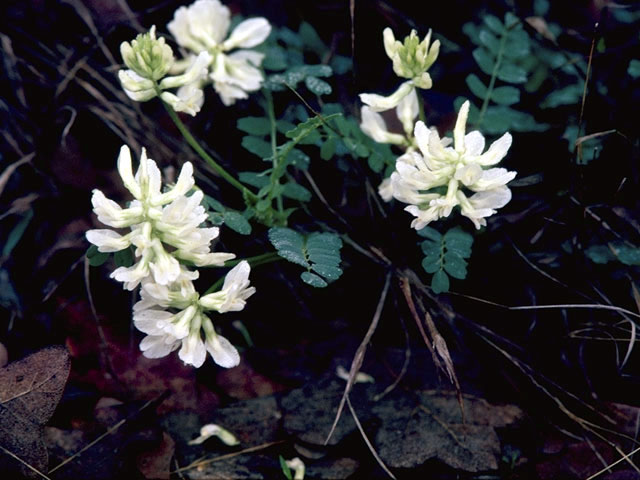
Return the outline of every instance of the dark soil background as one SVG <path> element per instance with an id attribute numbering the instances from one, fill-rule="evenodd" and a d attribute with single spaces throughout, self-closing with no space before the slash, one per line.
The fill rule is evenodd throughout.
<path id="1" fill-rule="evenodd" d="M 0 246 L 9 244 L 18 224 L 33 215 L 14 248 L 0 259 L 0 339 L 12 362 L 50 345 L 64 345 L 71 356 L 71 372 L 58 406 L 44 433 L 49 459 L 45 473 L 108 431 L 96 444 L 49 474 L 50 478 L 283 478 L 277 457 L 304 457 L 310 478 L 385 478 L 345 408 L 338 432 L 327 447 L 323 446 L 345 384 L 334 375 L 337 365 L 348 367 L 372 320 L 388 274 L 390 285 L 384 308 L 361 370 L 374 376 L 376 384 L 355 385 L 351 400 L 369 437 L 398 478 L 587 478 L 636 448 L 640 413 L 640 357 L 633 347 L 640 304 L 637 267 L 593 263 L 583 252 L 591 245 L 617 241 L 640 246 L 638 112 L 639 81 L 627 75 L 628 60 L 639 57 L 638 24 L 617 22 L 608 1 L 552 2 L 546 20 L 562 26 L 555 46 L 527 25 L 526 29 L 546 46 L 586 60 L 595 39 L 605 38 L 606 48 L 591 55 L 592 85 L 606 85 L 608 94 L 593 88 L 586 97 L 583 126 L 588 134 L 614 129 L 621 133 L 603 137 L 599 158 L 580 166 L 563 138 L 564 128 L 580 114 L 579 104 L 543 111 L 537 107 L 554 85 L 523 96 L 520 108 L 552 126 L 543 133 L 517 133 L 503 166 L 537 182 L 513 188 L 513 200 L 476 237 L 467 280 L 452 282 L 452 293 L 435 296 L 425 286 L 419 311 L 429 311 L 449 347 L 470 416 L 462 423 L 447 375 L 437 370 L 408 308 L 397 279 L 411 267 L 426 284 L 417 237 L 400 204 L 391 205 L 384 220 L 364 192 L 366 184 L 376 187 L 380 179 L 362 162 L 346 174 L 334 163 L 313 158 L 310 171 L 329 202 L 349 223 L 342 226 L 317 200 L 309 205 L 312 216 L 349 235 L 368 252 L 379 251 L 393 263 L 391 268 L 345 245 L 342 252 L 345 275 L 323 291 L 302 285 L 297 268 L 281 262 L 252 269 L 251 282 L 258 289 L 242 313 L 225 315 L 218 327 L 241 351 L 242 365 L 225 371 L 209 360 L 199 371 L 183 365 L 175 354 L 157 361 L 143 358 L 137 348 L 141 336 L 130 323 L 133 296 L 108 277 L 110 264 L 91 270 L 85 260 L 85 230 L 98 227 L 89 202 L 93 187 L 122 202 L 128 198 L 114 167 L 120 145 L 144 146 L 161 166 L 177 166 L 187 159 L 202 166 L 157 101 L 140 104 L 128 100 L 118 85 L 119 45 L 155 24 L 162 35 L 176 8 L 188 2 L 116 0 L 4 1 L 0 7 L 0 121 Z M 444 131 L 453 127 L 453 99 L 469 93 L 464 79 L 473 69 L 472 46 L 461 25 L 490 13 L 502 18 L 508 10 L 522 19 L 533 15 L 533 2 L 498 1 L 464 2 L 356 1 L 353 26 L 348 1 L 238 0 L 227 3 L 234 13 L 266 17 L 272 24 L 297 29 L 301 21 L 312 23 L 330 49 L 354 59 L 353 73 L 332 79 L 332 98 L 357 116 L 359 92 L 389 92 L 398 84 L 382 46 L 381 30 L 389 25 L 400 38 L 415 27 L 422 36 L 429 28 L 459 49 L 444 48 L 431 71 L 435 88 L 424 93 L 428 123 Z M 258 110 L 250 101 L 225 109 L 209 88 L 206 112 L 184 119 L 199 139 L 215 148 L 231 171 L 253 170 L 258 162 L 242 149 L 235 121 Z M 217 249 L 252 257 L 268 250 L 265 227 L 256 226 L 250 240 L 224 228 Z M 233 449 L 211 440 L 196 448 L 187 445 L 204 423 L 234 426 L 242 445 Z M 446 447 L 454 436 L 432 436 L 444 417 L 471 442 L 473 425 L 485 440 L 470 454 Z M 599 476 L 604 480 L 640 478 L 631 457 Z M 196 182 L 214 186 L 218 199 L 238 197 L 204 168 Z M 401 371 L 409 347 L 411 352 L 406 375 L 382 403 L 373 400 Z M 13 460 L 5 459 L 1 479 L 34 474 Z M 513 306 L 596 304 L 605 308 L 508 309 Z M 191 462 L 236 453 L 254 445 L 261 448 L 181 471 Z M 241 319 L 254 341 L 250 348 L 232 322 Z M 437 423 L 427 423 L 416 408 L 427 403 Z M 292 225 L 306 225 L 303 211 L 291 216 Z M 198 284 L 206 288 L 217 276 L 208 272 Z M 495 460 L 483 463 L 477 454 L 488 451 Z"/>

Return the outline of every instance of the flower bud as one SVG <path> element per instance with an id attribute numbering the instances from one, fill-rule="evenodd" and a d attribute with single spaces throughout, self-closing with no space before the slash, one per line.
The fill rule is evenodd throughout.
<path id="1" fill-rule="evenodd" d="M 123 42 L 120 48 L 122 56 L 126 66 L 141 77 L 151 80 L 156 81 L 165 76 L 173 64 L 174 59 L 172 49 L 165 42 L 164 38 L 157 39 L 155 33 L 155 26 L 152 26 L 149 32 L 143 34 L 139 34 L 131 43 Z"/>

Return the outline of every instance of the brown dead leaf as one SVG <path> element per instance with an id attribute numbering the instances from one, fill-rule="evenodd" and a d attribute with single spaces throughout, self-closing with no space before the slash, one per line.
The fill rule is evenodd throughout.
<path id="1" fill-rule="evenodd" d="M 162 442 L 153 450 L 145 452 L 138 456 L 136 461 L 138 469 L 145 479 L 152 480 L 169 480 L 170 476 L 171 463 L 175 450 L 175 443 L 169 434 L 163 432 Z"/>
<path id="2" fill-rule="evenodd" d="M 418 393 L 418 403 L 409 397 L 399 395 L 384 401 L 373 407 L 373 413 L 384 420 L 376 436 L 376 447 L 381 457 L 390 468 L 414 468 L 433 458 L 437 459 L 453 468 L 469 472 L 477 472 L 497 469 L 500 455 L 500 441 L 495 429 L 510 425 L 518 421 L 523 415 L 522 411 L 514 405 L 497 406 L 489 403 L 482 399 L 468 395 L 464 395 L 465 413 L 465 422 L 463 424 L 456 393 L 430 391 Z"/>
<path id="3" fill-rule="evenodd" d="M 43 439 L 44 425 L 52 415 L 62 395 L 70 368 L 69 353 L 62 347 L 49 347 L 32 354 L 25 358 L 11 363 L 0 371 L 0 445 L 40 471 L 47 469 L 48 455 Z M 0 457 L 0 471 L 15 470 L 15 462 L 5 457 Z M 34 475 L 23 465 L 19 465 L 24 475 Z"/>

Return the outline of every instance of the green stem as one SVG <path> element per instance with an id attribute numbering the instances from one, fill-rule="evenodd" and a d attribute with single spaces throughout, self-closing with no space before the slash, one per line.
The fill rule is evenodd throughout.
<path id="1" fill-rule="evenodd" d="M 216 172 L 224 179 L 233 186 L 242 192 L 246 196 L 253 201 L 257 201 L 257 196 L 230 174 L 206 152 L 198 142 L 192 135 L 177 114 L 166 102 L 162 101 L 162 102 L 170 117 L 186 141 L 201 158 Z"/>
<path id="2" fill-rule="evenodd" d="M 270 138 L 272 151 L 273 165 L 272 173 L 270 177 L 271 187 L 271 192 L 273 192 L 275 187 L 280 181 L 279 175 L 276 177 L 278 162 L 279 160 L 277 152 L 276 125 L 275 113 L 273 100 L 271 92 L 267 89 L 264 89 L 264 94 L 267 101 L 267 106 L 266 110 L 270 121 Z M 278 193 L 276 200 L 278 210 L 282 215 L 283 209 L 283 205 L 282 196 Z M 272 199 L 272 193 L 268 196 Z"/>
<path id="3" fill-rule="evenodd" d="M 224 267 L 231 267 L 235 266 L 242 261 L 245 260 L 253 267 L 268 263 L 271 263 L 283 259 L 275 252 L 269 252 L 263 254 L 250 257 L 242 259 L 236 259 L 225 262 Z M 203 295 L 206 295 L 214 292 L 218 290 L 223 283 L 225 276 L 222 276 L 213 284 L 207 290 Z"/>
<path id="4" fill-rule="evenodd" d="M 421 95 L 419 94 L 417 95 L 418 99 L 419 115 L 419 120 L 420 120 L 425 123 L 426 123 L 426 117 L 424 107 L 424 101 Z"/>
<path id="5" fill-rule="evenodd" d="M 501 64 L 508 36 L 510 31 L 520 23 L 515 21 L 515 23 L 506 27 L 500 39 L 499 49 L 494 67 L 491 76 L 489 85 L 478 116 L 477 126 L 479 127 L 482 124 L 483 118 L 486 112 L 497 77 Z"/>

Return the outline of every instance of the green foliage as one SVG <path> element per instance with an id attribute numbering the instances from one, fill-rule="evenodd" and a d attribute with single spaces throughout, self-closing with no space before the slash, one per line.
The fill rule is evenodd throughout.
<path id="1" fill-rule="evenodd" d="M 466 82 L 472 94 L 481 102 L 479 107 L 472 104 L 469 115 L 469 121 L 488 134 L 501 134 L 508 130 L 525 131 L 543 131 L 549 126 L 537 123 L 532 115 L 512 108 L 520 102 L 522 86 L 527 83 L 529 75 L 526 63 L 531 54 L 532 42 L 528 34 L 523 28 L 519 19 L 508 12 L 503 21 L 492 15 L 486 15 L 481 26 L 470 23 L 464 25 L 463 30 L 477 46 L 473 51 L 472 55 L 480 70 L 487 78 L 483 78 L 473 73 L 467 76 Z M 457 109 L 465 100 L 459 97 L 455 102 Z"/>
<path id="2" fill-rule="evenodd" d="M 332 94 L 332 86 L 322 78 L 330 77 L 335 74 L 341 75 L 351 70 L 351 59 L 340 55 L 332 55 L 329 64 L 322 64 L 329 48 L 310 24 L 303 21 L 297 33 L 285 27 L 274 30 L 266 48 L 263 66 L 268 71 L 277 72 L 267 76 L 264 87 L 272 91 L 284 91 L 289 87 L 294 89 L 303 84 L 310 92 L 318 96 Z M 304 59 L 311 57 L 317 59 L 318 64 L 306 64 Z"/>
<path id="3" fill-rule="evenodd" d="M 449 230 L 443 235 L 432 227 L 425 227 L 417 233 L 426 239 L 420 245 L 425 256 L 422 262 L 422 266 L 427 273 L 433 274 L 431 286 L 435 293 L 442 293 L 448 291 L 450 283 L 449 276 L 461 280 L 467 277 L 467 260 L 471 255 L 473 240 L 473 236 L 456 227 Z"/>
<path id="4" fill-rule="evenodd" d="M 290 468 L 287 464 L 285 459 L 280 455 L 279 458 L 279 463 L 284 476 L 288 480 L 292 480 L 293 476 Z"/>
<path id="5" fill-rule="evenodd" d="M 316 129 L 336 115 L 307 117 L 297 124 L 286 119 L 278 122 L 270 118 L 254 117 L 246 117 L 238 120 L 238 128 L 250 134 L 242 139 L 242 146 L 250 152 L 271 163 L 271 167 L 261 172 L 243 172 L 239 174 L 240 181 L 259 189 L 255 206 L 255 215 L 260 221 L 269 226 L 286 224 L 288 217 L 295 209 L 282 209 L 282 197 L 303 202 L 311 201 L 312 196 L 308 189 L 296 183 L 288 172 L 288 166 L 305 169 L 309 164 L 309 156 L 296 147 L 300 144 L 320 143 L 320 136 Z M 237 217 L 224 220 L 230 227 L 242 233 L 247 230 L 246 225 L 237 223 L 242 220 Z M 284 142 L 275 147 L 264 138 L 274 133 L 276 142 Z M 221 221 L 218 215 L 213 221 Z M 283 134 L 284 138 L 277 134 Z"/>
<path id="6" fill-rule="evenodd" d="M 114 262 L 116 267 L 131 267 L 135 262 L 134 248 L 130 246 L 127 248 L 113 253 Z M 103 265 L 109 258 L 112 254 L 98 251 L 98 247 L 94 245 L 91 245 L 85 254 L 89 262 L 89 266 L 96 267 Z"/>
<path id="7" fill-rule="evenodd" d="M 312 233 L 305 236 L 291 229 L 283 227 L 272 227 L 268 233 L 269 239 L 281 257 L 291 262 L 306 268 L 306 271 L 301 273 L 301 279 L 306 283 L 315 287 L 321 288 L 338 279 L 342 274 L 342 270 L 339 266 L 341 261 L 340 252 L 342 241 L 338 235 L 331 233 Z"/>
<path id="8" fill-rule="evenodd" d="M 9 234 L 3 247 L 2 252 L 2 257 L 6 258 L 10 256 L 12 251 L 16 247 L 33 217 L 33 210 L 28 210 L 21 219 L 14 227 Z"/>
<path id="9" fill-rule="evenodd" d="M 206 203 L 210 209 L 208 213 L 209 219 L 214 225 L 218 226 L 225 224 L 231 229 L 240 234 L 245 235 L 249 235 L 253 229 L 248 221 L 254 214 L 249 208 L 243 213 L 230 209 L 229 209 L 216 200 L 206 194 L 204 197 Z M 240 180 L 251 185 L 251 183 L 244 180 L 241 175 Z"/>
<path id="10" fill-rule="evenodd" d="M 131 266 L 135 263 L 135 259 L 134 250 L 132 246 L 130 246 L 127 248 L 114 253 L 114 262 L 117 267 L 127 267 L 127 268 Z"/>
<path id="11" fill-rule="evenodd" d="M 320 147 L 320 155 L 322 159 L 327 160 L 337 157 L 349 157 L 354 160 L 366 158 L 369 166 L 374 172 L 380 172 L 385 169 L 390 170 L 394 168 L 397 155 L 392 152 L 390 145 L 377 143 L 360 130 L 359 121 L 354 117 L 346 115 L 341 105 L 329 103 L 323 106 L 322 112 L 326 120 L 319 130 L 321 137 L 315 144 Z"/>
<path id="12" fill-rule="evenodd" d="M 576 157 L 576 162 L 579 164 L 586 164 L 598 157 L 602 147 L 602 142 L 600 137 L 595 137 L 581 142 Z M 567 139 L 570 152 L 576 152 L 576 141 L 578 138 L 579 129 L 577 125 L 567 125 L 563 138 Z"/>
<path id="13" fill-rule="evenodd" d="M 90 266 L 97 267 L 105 263 L 111 254 L 107 253 L 99 252 L 97 246 L 91 245 L 85 254 L 89 262 Z"/>
<path id="14" fill-rule="evenodd" d="M 634 59 L 632 59 L 629 64 L 628 67 L 627 72 L 632 78 L 636 78 L 640 77 L 640 60 Z"/>
<path id="15" fill-rule="evenodd" d="M 640 266 L 640 248 L 621 242 L 612 242 L 605 245 L 592 245 L 585 250 L 585 255 L 592 261 L 597 264 L 605 264 L 616 261 L 629 266 Z"/>

